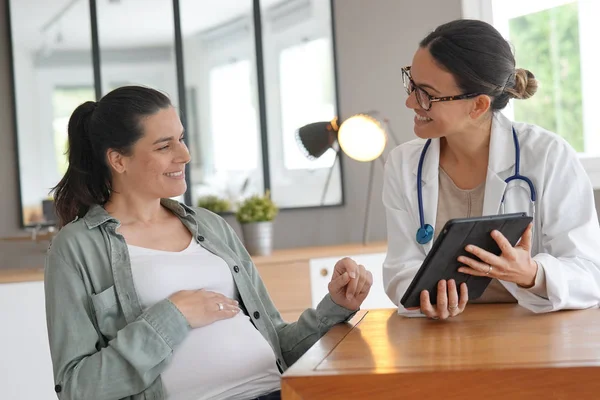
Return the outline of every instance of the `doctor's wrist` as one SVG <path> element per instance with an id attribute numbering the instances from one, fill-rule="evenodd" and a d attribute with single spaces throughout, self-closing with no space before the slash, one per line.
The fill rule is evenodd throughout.
<path id="1" fill-rule="evenodd" d="M 522 288 L 527 289 L 532 288 L 535 284 L 539 266 L 535 260 L 531 259 L 530 262 L 529 266 L 528 271 L 530 271 L 522 282 L 517 282 L 517 285 Z"/>

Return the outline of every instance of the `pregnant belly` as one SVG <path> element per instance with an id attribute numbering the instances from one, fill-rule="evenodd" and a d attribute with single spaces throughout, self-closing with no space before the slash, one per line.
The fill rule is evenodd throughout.
<path id="1" fill-rule="evenodd" d="M 239 314 L 233 318 L 219 321 L 205 327 L 192 330 L 180 346 L 176 348 L 170 364 L 162 374 L 163 385 L 170 399 L 225 397 L 230 398 L 237 392 L 252 392 L 263 393 L 270 388 L 277 388 L 279 384 L 280 374 L 277 368 L 275 355 L 269 344 L 252 324 L 246 315 Z"/>

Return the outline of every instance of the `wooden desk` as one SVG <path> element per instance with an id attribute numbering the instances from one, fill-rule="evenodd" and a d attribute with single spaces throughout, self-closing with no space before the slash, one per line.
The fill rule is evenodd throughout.
<path id="1" fill-rule="evenodd" d="M 360 313 L 348 324 L 336 326 L 310 349 L 300 360 L 284 373 L 282 380 L 283 400 L 300 399 L 364 398 L 375 399 L 485 399 L 600 399 L 600 310 L 566 311 L 536 315 L 517 305 L 469 305 L 463 315 L 447 321 L 436 321 L 423 318 L 408 318 L 397 315 L 396 310 L 373 310 Z"/>

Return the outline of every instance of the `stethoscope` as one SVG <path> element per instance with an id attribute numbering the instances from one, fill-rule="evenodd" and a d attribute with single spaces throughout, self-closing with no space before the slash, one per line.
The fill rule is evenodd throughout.
<path id="1" fill-rule="evenodd" d="M 425 224 L 424 219 L 423 203 L 422 198 L 422 169 L 426 153 L 431 143 L 431 139 L 428 139 L 421 153 L 417 173 L 417 188 L 419 212 L 420 226 L 416 234 L 416 239 L 418 243 L 422 245 L 426 244 L 432 240 L 434 235 L 434 228 L 429 224 Z M 515 173 L 511 176 L 504 180 L 507 186 L 503 194 L 501 202 L 501 213 L 505 214 L 505 200 L 506 194 L 510 188 L 508 188 L 508 184 L 512 181 L 520 180 L 525 182 L 529 186 L 530 202 L 530 214 L 535 220 L 535 202 L 537 198 L 535 187 L 532 181 L 527 177 L 520 174 L 520 145 L 514 126 L 512 129 L 515 151 Z"/>

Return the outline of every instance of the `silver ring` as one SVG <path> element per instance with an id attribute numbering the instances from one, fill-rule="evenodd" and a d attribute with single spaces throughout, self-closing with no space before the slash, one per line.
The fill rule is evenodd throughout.
<path id="1" fill-rule="evenodd" d="M 493 267 L 490 265 L 488 265 L 489 268 L 487 272 L 486 271 L 486 275 L 489 275 L 492 271 Z"/>
<path id="2" fill-rule="evenodd" d="M 448 310 L 454 310 L 458 308 L 458 305 L 452 305 L 454 306 L 450 306 L 449 305 Z"/>
<path id="3" fill-rule="evenodd" d="M 222 303 L 217 303 L 219 311 L 225 310 L 224 309 L 224 307 Z"/>

